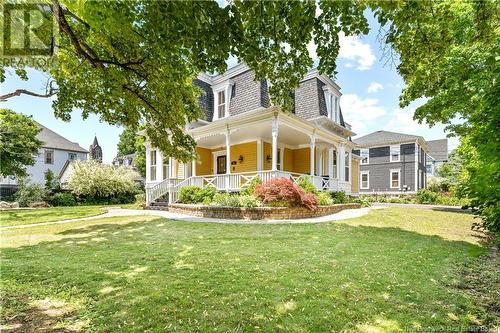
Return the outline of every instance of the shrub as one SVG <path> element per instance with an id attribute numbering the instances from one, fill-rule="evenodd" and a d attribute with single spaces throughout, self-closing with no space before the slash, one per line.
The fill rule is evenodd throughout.
<path id="1" fill-rule="evenodd" d="M 59 192 L 61 193 L 56 193 L 50 197 L 49 201 L 51 205 L 56 206 L 73 206 L 77 205 L 77 202 L 73 194 L 65 192 Z"/>
<path id="2" fill-rule="evenodd" d="M 367 207 L 371 206 L 371 204 L 369 200 L 365 197 L 361 196 L 360 197 L 351 199 L 352 204 L 353 203 L 357 203 L 361 205 L 363 207 Z"/>
<path id="3" fill-rule="evenodd" d="M 320 192 L 319 192 L 317 196 L 318 196 L 319 205 L 326 206 L 332 205 L 335 203 L 330 193 L 331 192 L 322 191 Z"/>
<path id="4" fill-rule="evenodd" d="M 301 189 L 307 193 L 311 193 L 318 194 L 318 191 L 316 187 L 312 182 L 310 177 L 308 176 L 302 176 L 298 179 L 297 184 Z"/>
<path id="5" fill-rule="evenodd" d="M 314 194 L 304 192 L 298 185 L 293 183 L 290 179 L 282 178 L 276 178 L 259 185 L 255 189 L 254 194 L 259 200 L 265 204 L 274 205 L 280 205 L 284 204 L 287 206 L 303 206 L 311 210 L 317 209 L 318 199 Z"/>
<path id="6" fill-rule="evenodd" d="M 416 199 L 417 203 L 422 204 L 434 204 L 436 203 L 438 198 L 438 194 L 434 192 L 424 189 L 422 189 L 417 192 L 417 197 Z"/>
<path id="7" fill-rule="evenodd" d="M 54 191 L 59 189 L 59 184 L 57 179 L 54 174 L 52 170 L 48 169 L 47 170 L 44 175 L 45 181 L 45 189 L 50 192 Z"/>
<path id="8" fill-rule="evenodd" d="M 42 185 L 34 183 L 30 183 L 29 181 L 21 180 L 19 184 L 15 197 L 16 201 L 18 202 L 21 207 L 28 207 L 31 203 L 42 202 L 46 199 L 47 193 L 46 189 Z"/>
<path id="9" fill-rule="evenodd" d="M 248 207 L 246 208 L 256 207 L 260 205 L 260 203 L 253 195 L 249 195 L 244 194 L 240 195 L 239 194 L 238 200 L 239 198 L 239 207 Z"/>
<path id="10" fill-rule="evenodd" d="M 253 178 L 248 184 L 240 193 L 244 195 L 253 195 L 254 191 L 256 186 L 262 184 L 262 181 L 260 177 L 258 176 L 257 176 Z"/>
<path id="11" fill-rule="evenodd" d="M 185 186 L 180 189 L 179 194 L 179 202 L 187 204 L 210 203 L 214 197 L 217 192 L 216 188 L 212 186 L 208 186 L 204 188 L 201 188 L 197 186 Z"/>
<path id="12" fill-rule="evenodd" d="M 188 204 L 196 203 L 196 199 L 199 195 L 202 189 L 200 187 L 196 186 L 185 186 L 180 188 L 179 193 L 179 202 L 183 203 Z"/>
<path id="13" fill-rule="evenodd" d="M 146 200 L 145 199 L 145 193 L 140 193 L 135 195 L 135 202 L 136 204 L 141 206 L 144 205 Z"/>
<path id="14" fill-rule="evenodd" d="M 68 181 L 67 187 L 76 195 L 85 198 L 85 200 L 93 200 L 89 198 L 95 198 L 96 202 L 110 200 L 116 196 L 122 195 L 122 199 L 126 196 L 128 201 L 128 195 L 132 194 L 132 203 L 133 197 L 137 192 L 135 185 L 135 179 L 139 176 L 138 173 L 127 167 L 116 167 L 99 163 L 93 160 L 89 161 L 75 161 L 73 164 L 73 172 Z"/>
<path id="15" fill-rule="evenodd" d="M 230 207 L 240 207 L 239 195 L 235 194 L 231 194 L 226 192 L 222 192 L 220 193 L 216 193 L 212 200 L 211 205 Z"/>
<path id="16" fill-rule="evenodd" d="M 347 197 L 345 193 L 341 191 L 337 192 L 335 192 L 332 194 L 333 200 L 335 204 L 340 204 L 347 203 Z"/>

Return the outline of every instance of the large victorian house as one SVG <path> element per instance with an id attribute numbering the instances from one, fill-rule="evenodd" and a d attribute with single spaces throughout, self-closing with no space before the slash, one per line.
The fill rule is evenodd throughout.
<path id="1" fill-rule="evenodd" d="M 282 112 L 279 107 L 271 105 L 267 81 L 256 81 L 253 72 L 244 64 L 240 64 L 219 75 L 213 76 L 202 74 L 193 82 L 205 92 L 199 101 L 206 117 L 188 125 L 185 130 L 196 140 L 198 157 L 190 163 L 182 163 L 162 154 L 146 140 L 146 199 L 148 204 L 162 197 L 168 196 L 168 202 L 176 202 L 180 188 L 187 185 L 214 186 L 219 190 L 238 191 L 246 186 L 251 179 L 258 176 L 264 181 L 277 177 L 286 177 L 296 182 L 300 177 L 309 177 L 318 189 L 333 191 L 342 191 L 348 194 L 358 194 L 359 158 L 351 153 L 355 146 L 350 139 L 354 134 L 344 119 L 339 104 L 341 95 L 339 86 L 330 78 L 314 70 L 309 71 L 292 95 L 294 99 L 293 112 Z"/>

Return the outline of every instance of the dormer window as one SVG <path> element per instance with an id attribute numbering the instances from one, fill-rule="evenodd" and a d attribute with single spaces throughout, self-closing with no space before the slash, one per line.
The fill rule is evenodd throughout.
<path id="1" fill-rule="evenodd" d="M 225 116 L 225 108 L 226 104 L 225 95 L 225 91 L 223 90 L 218 92 L 218 97 L 217 99 L 218 103 L 217 107 L 218 111 L 218 118 L 224 118 Z"/>
<path id="2" fill-rule="evenodd" d="M 229 106 L 232 92 L 233 84 L 232 80 L 227 80 L 212 86 L 214 94 L 214 111 L 212 120 L 216 120 L 224 118 L 229 116 Z"/>
<path id="3" fill-rule="evenodd" d="M 329 86 L 325 85 L 323 88 L 324 92 L 326 106 L 328 114 L 328 118 L 337 123 L 340 123 L 340 111 L 339 104 L 340 96 Z"/>

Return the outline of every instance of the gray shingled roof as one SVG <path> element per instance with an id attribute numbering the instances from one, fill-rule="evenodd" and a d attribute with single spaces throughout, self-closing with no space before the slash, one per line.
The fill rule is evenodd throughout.
<path id="1" fill-rule="evenodd" d="M 88 151 L 80 146 L 78 143 L 72 142 L 60 135 L 42 125 L 38 123 L 36 124 L 42 129 L 36 137 L 43 142 L 42 147 L 49 148 L 64 150 L 72 151 L 77 152 L 88 153 Z"/>
<path id="2" fill-rule="evenodd" d="M 377 131 L 353 140 L 353 142 L 359 146 L 363 147 L 367 147 L 388 144 L 394 143 L 413 142 L 418 140 L 422 142 L 425 142 L 424 138 L 420 136 L 406 134 L 386 131 Z"/>
<path id="3" fill-rule="evenodd" d="M 440 140 L 435 140 L 427 141 L 427 142 L 429 146 L 429 155 L 433 157 L 436 161 L 447 161 L 448 159 L 448 139 L 438 139 Z"/>

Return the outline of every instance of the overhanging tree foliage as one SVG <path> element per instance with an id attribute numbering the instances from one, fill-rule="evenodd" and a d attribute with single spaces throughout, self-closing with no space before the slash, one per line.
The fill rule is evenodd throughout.
<path id="1" fill-rule="evenodd" d="M 125 128 L 121 134 L 120 133 L 119 141 L 117 147 L 117 154 L 120 156 L 135 153 L 136 151 L 135 143 L 136 139 L 136 132 L 134 129 L 130 128 Z"/>
<path id="2" fill-rule="evenodd" d="M 433 1 L 233 1 L 221 8 L 215 1 L 86 1 L 52 0 L 51 4 L 60 32 L 54 57 L 56 66 L 37 68 L 49 73 L 56 85 L 48 85 L 47 95 L 57 88 L 57 99 L 54 103 L 55 115 L 68 120 L 72 109 L 81 107 L 84 118 L 93 112 L 109 123 L 135 127 L 142 120 L 148 124 L 146 131 L 152 143 L 165 154 L 185 161 L 193 157 L 195 142 L 183 132 L 184 123 L 202 116 L 197 101 L 200 91 L 191 83 L 199 72 L 220 72 L 226 69 L 226 59 L 231 55 L 247 63 L 259 79 L 268 78 L 273 83 L 270 90 L 273 101 L 287 110 L 291 105 L 289 91 L 294 88 L 313 63 L 306 48 L 311 41 L 316 42 L 319 59 L 319 70 L 330 75 L 334 74 L 339 47 L 339 32 L 349 35 L 368 32 L 368 24 L 363 12 L 369 7 L 383 26 L 382 39 L 399 56 L 397 69 L 407 83 L 400 100 L 402 107 L 423 96 L 428 102 L 416 110 L 416 118 L 434 124 L 438 122 L 449 123 L 458 116 L 464 119 L 463 125 L 449 126 L 456 135 L 468 135 L 481 163 L 478 170 L 490 183 L 469 184 L 470 194 L 485 202 L 483 187 L 498 183 L 499 157 L 498 62 L 499 2 L 489 1 L 466 2 L 455 0 Z M 498 188 L 492 188 L 497 204 L 492 208 L 500 215 Z M 18 74 L 24 78 L 24 64 L 17 64 Z"/>
<path id="3" fill-rule="evenodd" d="M 26 177 L 26 166 L 35 164 L 35 158 L 42 143 L 36 136 L 42 129 L 29 117 L 19 114 L 7 109 L 0 109 L 0 175 L 7 176 Z"/>

